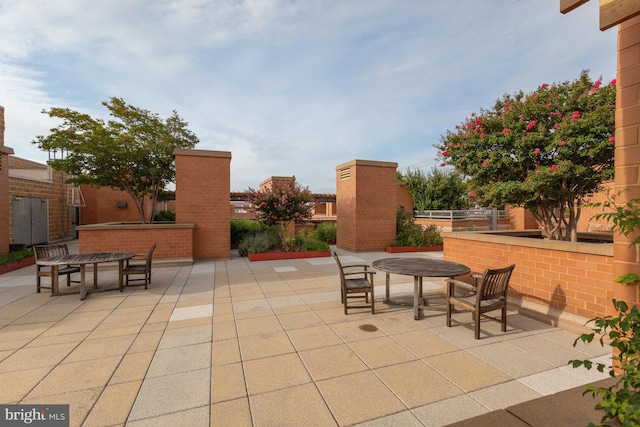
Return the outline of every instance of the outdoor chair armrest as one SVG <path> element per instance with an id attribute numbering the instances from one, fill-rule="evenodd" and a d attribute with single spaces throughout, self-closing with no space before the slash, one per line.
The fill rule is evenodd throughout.
<path id="1" fill-rule="evenodd" d="M 377 273 L 374 271 L 370 271 L 364 270 L 362 271 L 344 272 L 345 277 L 346 276 L 350 275 L 363 274 L 367 274 L 372 275 Z"/>
<path id="2" fill-rule="evenodd" d="M 478 283 L 482 277 L 484 275 L 480 273 L 477 274 L 472 274 L 471 276 L 473 280 L 473 282 L 472 286 L 473 286 L 477 287 Z"/>
<path id="3" fill-rule="evenodd" d="M 453 296 L 457 288 L 462 288 L 461 291 L 466 291 L 471 293 L 469 294 L 475 294 L 477 290 L 477 287 L 469 283 L 449 278 L 444 280 L 447 284 L 447 294 Z"/>
<path id="4" fill-rule="evenodd" d="M 349 265 L 343 265 L 342 267 L 343 269 L 348 268 L 352 268 L 357 267 L 364 268 L 366 271 L 369 267 L 370 269 L 370 266 L 366 264 L 351 264 Z"/>

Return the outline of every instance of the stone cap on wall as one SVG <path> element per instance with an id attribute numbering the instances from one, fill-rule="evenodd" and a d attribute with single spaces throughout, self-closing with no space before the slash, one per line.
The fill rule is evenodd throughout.
<path id="1" fill-rule="evenodd" d="M 339 170 L 356 165 L 361 166 L 370 166 L 381 167 L 398 168 L 398 164 L 395 162 L 376 161 L 356 159 L 336 166 L 336 170 Z"/>
<path id="2" fill-rule="evenodd" d="M 138 223 L 116 222 L 109 223 L 103 223 L 83 225 L 75 227 L 78 230 L 113 230 L 115 225 L 119 229 L 142 229 L 146 230 L 156 228 L 160 229 L 163 228 L 195 228 L 195 224 L 191 223 L 158 223 L 146 224 Z"/>
<path id="3" fill-rule="evenodd" d="M 469 240 L 496 243 L 517 246 L 524 246 L 545 249 L 551 249 L 570 252 L 608 256 L 613 256 L 613 243 L 596 243 L 576 242 L 549 240 L 534 237 L 540 235 L 540 231 L 536 230 L 529 230 L 501 231 L 493 231 L 471 232 L 466 231 L 460 232 L 441 232 L 443 238 L 449 237 L 462 240 Z"/>
<path id="4" fill-rule="evenodd" d="M 193 156 L 210 157 L 214 157 L 231 158 L 231 152 L 225 151 L 205 150 L 189 149 L 175 148 L 173 154 L 176 155 Z"/>

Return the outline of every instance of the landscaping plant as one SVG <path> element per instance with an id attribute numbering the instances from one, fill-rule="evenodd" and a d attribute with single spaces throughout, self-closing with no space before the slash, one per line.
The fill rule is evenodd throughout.
<path id="1" fill-rule="evenodd" d="M 588 196 L 600 190 L 601 184 L 613 177 L 616 90 L 614 81 L 604 85 L 601 78 L 593 82 L 584 70 L 577 80 L 563 83 L 543 84 L 533 92 L 508 94 L 497 100 L 493 108 L 472 114 L 453 130 L 446 133 L 437 145 L 442 166 L 452 166 L 468 179 L 470 194 L 480 205 L 501 208 L 506 205 L 523 206 L 531 211 L 546 238 L 553 240 L 566 240 L 577 241 L 577 225 L 583 203 Z"/>
<path id="2" fill-rule="evenodd" d="M 0 265 L 8 264 L 8 263 L 21 260 L 26 258 L 33 257 L 34 253 L 32 249 L 24 249 L 22 250 L 12 251 L 7 254 L 0 254 Z"/>
<path id="3" fill-rule="evenodd" d="M 323 222 L 318 225 L 315 229 L 313 234 L 315 239 L 321 241 L 329 243 L 335 243 L 337 240 L 337 227 L 335 223 L 331 223 Z"/>
<path id="4" fill-rule="evenodd" d="M 295 179 L 290 181 L 275 181 L 272 186 L 259 190 L 248 188 L 249 198 L 255 209 L 258 220 L 266 225 L 272 225 L 277 226 L 281 244 L 286 248 L 287 244 L 286 230 L 290 223 L 301 223 L 310 219 L 312 215 L 312 198 L 310 190 L 306 187 L 302 187 L 296 183 Z"/>
<path id="5" fill-rule="evenodd" d="M 600 363 L 594 366 L 601 372 L 608 368 L 610 376 L 616 377 L 614 366 L 619 370 L 618 382 L 609 387 L 599 387 L 587 386 L 585 393 L 600 397 L 602 401 L 595 408 L 605 410 L 601 422 L 617 419 L 623 426 L 640 426 L 640 373 L 639 369 L 640 347 L 640 313 L 636 306 L 629 307 L 626 302 L 613 299 L 613 304 L 618 314 L 614 316 L 595 317 L 588 322 L 594 325 L 591 333 L 583 334 L 574 342 L 574 347 L 578 342 L 591 343 L 598 335 L 601 346 L 606 342 L 615 350 L 612 356 L 613 365 L 608 367 Z M 625 203 L 617 203 L 616 199 L 621 192 L 609 198 L 607 202 L 590 204 L 592 206 L 614 210 L 595 215 L 594 218 L 604 218 L 614 223 L 613 229 L 628 237 L 640 228 L 640 199 L 632 199 Z M 637 285 L 640 281 L 640 276 L 634 273 L 629 273 L 615 279 L 615 281 L 627 285 Z M 583 366 L 590 370 L 594 365 L 590 360 L 573 360 L 569 362 L 575 368 Z M 637 248 L 640 243 L 640 235 L 629 245 Z"/>
<path id="6" fill-rule="evenodd" d="M 261 222 L 249 219 L 231 219 L 230 224 L 230 240 L 231 244 L 239 245 L 247 236 L 256 234 L 264 230 L 265 230 L 266 226 Z"/>
<path id="7" fill-rule="evenodd" d="M 405 246 L 424 247 L 442 245 L 443 241 L 438 228 L 435 224 L 425 227 L 415 223 L 413 216 L 401 207 L 397 209 L 396 222 L 396 237 L 390 246 Z"/>
<path id="8" fill-rule="evenodd" d="M 470 204 L 466 189 L 466 185 L 461 175 L 455 171 L 446 170 L 442 170 L 434 168 L 426 174 L 419 169 L 413 170 L 409 169 L 404 173 L 399 173 L 399 180 L 404 183 L 411 194 L 414 208 L 419 211 L 430 210 L 460 210 L 468 208 Z"/>

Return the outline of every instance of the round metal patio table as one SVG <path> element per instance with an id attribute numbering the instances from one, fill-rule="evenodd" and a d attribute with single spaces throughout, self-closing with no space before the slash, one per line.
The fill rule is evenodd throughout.
<path id="1" fill-rule="evenodd" d="M 465 265 L 448 261 L 425 258 L 385 258 L 373 261 L 372 266 L 377 269 L 386 272 L 386 296 L 385 301 L 389 301 L 390 273 L 396 274 L 414 276 L 414 299 L 413 303 L 414 319 L 419 320 L 421 310 L 427 307 L 422 300 L 422 291 L 423 277 L 445 277 L 450 278 L 467 274 L 470 272 L 470 268 Z"/>

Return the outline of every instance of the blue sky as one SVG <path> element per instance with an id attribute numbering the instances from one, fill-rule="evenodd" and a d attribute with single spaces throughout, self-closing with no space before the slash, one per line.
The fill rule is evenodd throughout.
<path id="1" fill-rule="evenodd" d="M 614 79 L 616 68 L 616 28 L 603 32 L 598 29 L 598 1 L 591 1 L 566 15 L 559 14 L 559 0 L 100 0 L 2 0 L 0 7 L 0 105 L 5 108 L 5 143 L 20 157 L 44 162 L 49 157 L 30 142 L 58 124 L 40 111 L 52 107 L 68 107 L 106 120 L 109 115 L 101 103 L 114 96 L 166 117 L 175 109 L 200 139 L 197 149 L 231 151 L 231 191 L 241 191 L 271 176 L 296 176 L 299 183 L 317 193 L 335 193 L 335 167 L 354 159 L 398 162 L 398 170 L 437 167 L 435 147 L 441 135 L 481 108 L 488 108 L 505 93 L 534 90 L 541 84 L 577 79 L 582 69 L 588 69 L 592 78 Z"/>

